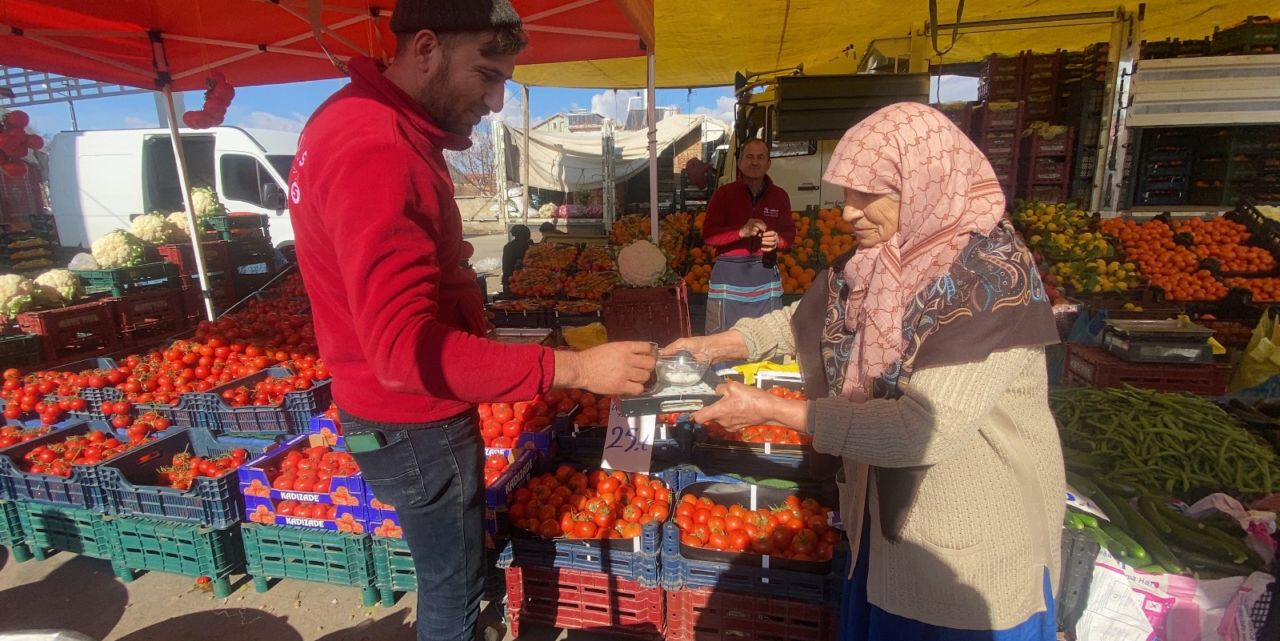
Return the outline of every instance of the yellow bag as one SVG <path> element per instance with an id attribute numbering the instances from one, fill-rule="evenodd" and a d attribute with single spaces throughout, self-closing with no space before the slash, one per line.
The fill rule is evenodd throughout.
<path id="1" fill-rule="evenodd" d="M 1250 341 L 1231 381 L 1230 391 L 1234 392 L 1263 384 L 1272 377 L 1280 374 L 1280 326 L 1272 315 L 1272 311 L 1269 307 L 1264 313 L 1255 327 Z"/>

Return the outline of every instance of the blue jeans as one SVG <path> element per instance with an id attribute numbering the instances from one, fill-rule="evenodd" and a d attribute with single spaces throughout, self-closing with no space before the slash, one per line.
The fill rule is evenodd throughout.
<path id="1" fill-rule="evenodd" d="M 371 452 L 353 453 L 367 483 L 379 501 L 394 506 L 414 561 L 418 581 L 417 641 L 474 641 L 484 584 L 484 543 L 483 446 L 474 412 L 414 429 L 388 429 L 387 425 L 365 424 L 357 419 L 344 427 L 347 434 L 373 429 L 382 433 L 387 445 Z"/>

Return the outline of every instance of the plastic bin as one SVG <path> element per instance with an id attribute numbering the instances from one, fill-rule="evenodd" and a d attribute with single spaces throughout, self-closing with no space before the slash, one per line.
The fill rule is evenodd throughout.
<path id="1" fill-rule="evenodd" d="M 280 464 L 289 452 L 304 449 L 311 446 L 311 435 L 300 435 L 285 442 L 279 447 L 269 451 L 266 455 L 252 459 L 239 469 L 237 478 L 232 481 L 238 484 L 238 493 L 277 501 L 285 500 L 332 505 L 368 506 L 368 494 L 362 475 L 358 473 L 352 476 L 336 476 L 331 478 L 329 486 L 325 491 L 313 492 L 274 489 L 266 469 L 280 469 Z"/>
<path id="2" fill-rule="evenodd" d="M 1209 396 L 1220 396 L 1226 394 L 1232 371 L 1232 365 L 1224 363 L 1200 364 L 1143 364 L 1126 362 L 1097 347 L 1075 344 L 1067 346 L 1064 383 L 1102 388 L 1108 388 L 1129 386 L 1167 392 L 1185 392 Z"/>
<path id="3" fill-rule="evenodd" d="M 10 500 L 0 500 L 0 545 L 9 549 L 11 555 L 16 562 L 23 562 L 32 558 L 31 551 L 27 544 L 27 538 L 22 526 L 18 503 Z"/>
<path id="4" fill-rule="evenodd" d="M 220 396 L 223 391 L 242 386 L 251 388 L 264 378 L 292 376 L 292 371 L 281 367 L 272 367 L 214 388 L 205 393 L 183 395 L 184 400 L 190 398 L 198 411 L 195 417 L 195 425 L 210 428 L 216 436 L 226 433 L 299 434 L 308 428 L 312 417 L 328 408 L 332 401 L 332 394 L 329 380 L 316 382 L 310 390 L 286 393 L 282 404 L 278 406 L 256 406 L 234 407 L 227 404 Z"/>
<path id="5" fill-rule="evenodd" d="M 692 450 L 692 462 L 707 474 L 736 474 L 749 477 L 782 479 L 800 482 L 811 482 L 821 479 L 833 478 L 840 465 L 840 459 L 816 451 L 809 445 L 781 445 L 735 442 L 705 439 L 694 443 Z"/>
<path id="6" fill-rule="evenodd" d="M 633 288 L 617 287 L 605 294 L 602 303 L 602 319 L 611 341 L 647 341 L 665 345 L 683 337 L 688 337 L 692 335 L 687 288 L 683 280 L 674 285 L 651 288 Z"/>
<path id="7" fill-rule="evenodd" d="M 34 501 L 83 508 L 98 512 L 105 512 L 107 508 L 106 498 L 97 480 L 97 466 L 74 465 L 69 477 L 64 477 L 24 472 L 19 467 L 27 453 L 39 446 L 61 441 L 70 436 L 83 435 L 93 430 L 115 435 L 106 423 L 85 421 L 74 424 L 33 440 L 7 448 L 0 455 L 0 497 L 23 501 Z"/>
<path id="8" fill-rule="evenodd" d="M 1056 593 L 1057 607 L 1057 623 L 1059 631 L 1073 631 L 1087 604 L 1093 573 L 1094 565 L 1100 550 L 1098 542 L 1090 535 L 1082 530 L 1063 529 L 1061 552 L 1062 563 L 1058 589 Z"/>
<path id="9" fill-rule="evenodd" d="M 667 605 L 666 640 L 671 641 L 834 641 L 838 627 L 839 613 L 836 608 L 778 597 L 737 593 L 714 589 L 690 589 L 666 593 Z"/>
<path id="10" fill-rule="evenodd" d="M 54 309 L 17 314 L 18 325 L 25 333 L 41 336 L 44 361 L 53 362 L 83 355 L 87 356 L 114 351 L 120 347 L 120 339 L 111 303 L 106 299 Z"/>
<path id="11" fill-rule="evenodd" d="M 216 529 L 225 529 L 241 521 L 243 502 L 236 470 L 217 477 L 197 477 L 187 491 L 156 484 L 157 473 L 161 468 L 169 466 L 175 454 L 186 452 L 203 457 L 217 457 L 241 446 L 255 456 L 275 445 L 272 441 L 248 439 L 217 439 L 201 428 L 174 431 L 153 443 L 126 453 L 99 467 L 97 477 L 107 500 L 109 513 L 121 516 L 138 516 L 158 518 L 181 523 L 209 526 Z"/>
<path id="12" fill-rule="evenodd" d="M 395 603 L 397 593 L 416 592 L 418 586 L 416 571 L 407 542 L 402 540 L 375 536 L 373 540 L 373 553 L 377 586 L 382 605 L 391 608 Z M 484 599 L 491 601 L 499 601 L 506 597 L 505 572 L 497 566 L 498 554 L 497 550 L 486 550 L 486 565 Z"/>
<path id="13" fill-rule="evenodd" d="M 133 344 L 178 333 L 187 327 L 187 317 L 183 292 L 175 286 L 174 288 L 152 288 L 134 291 L 118 298 L 111 299 L 116 324 L 126 344 Z"/>
<path id="14" fill-rule="evenodd" d="M 598 466 L 602 455 L 608 429 L 604 427 L 592 427 L 574 431 L 570 428 L 557 433 L 555 437 L 559 455 L 586 465 Z M 658 425 L 652 448 L 652 458 L 654 462 L 676 465 L 688 462 L 692 454 L 694 427 L 692 423 L 682 422 L 675 425 Z"/>
<path id="15" fill-rule="evenodd" d="M 623 637 L 656 641 L 662 638 L 665 625 L 665 600 L 662 588 L 643 588 L 635 582 L 605 574 L 550 568 L 513 566 L 505 571 L 508 595 L 507 616 L 511 637 L 519 637 L 524 624 L 537 624 L 572 630 L 585 630 Z"/>
<path id="16" fill-rule="evenodd" d="M 268 215 L 252 214 L 232 214 L 221 216 L 214 216 L 206 222 L 222 240 L 227 241 L 258 238 L 270 240 L 269 225 L 269 219 Z"/>
<path id="17" fill-rule="evenodd" d="M 520 531 L 515 532 L 499 558 L 499 567 L 508 568 L 514 566 L 552 568 L 602 573 L 634 581 L 641 587 L 651 588 L 659 585 L 659 555 L 662 543 L 663 524 L 653 522 L 644 526 L 641 536 L 634 539 L 612 539 L 593 541 L 562 539 L 548 540 Z"/>
<path id="18" fill-rule="evenodd" d="M 1230 54 L 1275 53 L 1280 47 L 1280 23 L 1271 22 L 1266 16 L 1250 16 L 1243 24 L 1223 30 L 1215 28 L 1209 51 L 1215 55 Z"/>
<path id="19" fill-rule="evenodd" d="M 197 271 L 193 245 L 189 243 L 161 245 L 157 248 L 163 260 L 178 267 L 178 275 L 185 277 L 195 275 Z M 218 241 L 201 242 L 202 253 L 207 275 L 223 275 L 231 270 L 231 266 L 228 241 Z"/>
<path id="20" fill-rule="evenodd" d="M 662 585 L 669 593 L 691 588 L 724 590 L 741 593 L 761 594 L 795 599 L 809 603 L 835 605 L 843 590 L 848 566 L 848 546 L 842 543 L 836 544 L 832 560 L 825 562 L 807 562 L 776 558 L 772 559 L 753 554 L 739 554 L 689 547 L 680 541 L 679 529 L 675 521 L 665 524 L 662 558 Z M 750 486 L 709 482 L 694 484 L 682 490 L 681 494 L 714 495 L 721 499 L 748 494 Z M 759 506 L 779 504 L 789 495 L 814 496 L 809 493 L 755 486 Z M 830 504 L 830 498 L 816 497 Z"/>
<path id="21" fill-rule="evenodd" d="M 36 366 L 43 361 L 43 348 L 40 336 L 24 334 L 19 334 L 8 336 L 0 336 L 0 362 L 6 367 L 24 368 Z"/>
<path id="22" fill-rule="evenodd" d="M 210 577 L 214 597 L 225 598 L 231 594 L 229 575 L 244 572 L 245 562 L 245 551 L 239 526 L 226 529 L 213 529 L 196 525 L 144 518 L 114 518 L 109 521 L 114 530 L 114 557 L 112 561 L 113 571 L 125 583 L 133 581 L 135 571 L 155 571 L 192 577 Z"/>
<path id="23" fill-rule="evenodd" d="M 97 270 L 78 270 L 72 271 L 84 281 L 86 293 L 108 293 L 114 297 L 119 297 L 128 292 L 147 287 L 172 285 L 178 274 L 178 266 L 165 262 L 153 262 L 131 267 Z"/>
<path id="24" fill-rule="evenodd" d="M 269 587 L 269 579 L 285 578 L 355 587 L 361 590 L 363 607 L 371 607 L 377 602 L 371 538 L 365 535 L 290 528 L 246 523 L 241 526 L 248 574 L 252 575 L 256 592 L 265 592 Z"/>
<path id="25" fill-rule="evenodd" d="M 114 551 L 114 531 L 108 517 L 87 509 L 36 502 L 18 502 L 18 509 L 21 522 L 32 556 L 38 560 L 44 560 L 50 551 L 64 551 L 105 560 L 112 560 Z"/>

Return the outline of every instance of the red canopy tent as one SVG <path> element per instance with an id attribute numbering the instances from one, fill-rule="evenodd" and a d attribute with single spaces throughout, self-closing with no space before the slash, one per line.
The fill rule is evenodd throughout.
<path id="1" fill-rule="evenodd" d="M 333 64 L 361 54 L 387 60 L 394 51 L 394 37 L 387 28 L 394 0 L 119 0 L 89 3 L 83 0 L 0 0 L 0 64 L 156 90 L 164 89 L 163 67 L 168 69 L 171 90 L 203 90 L 206 73 L 217 68 L 236 86 L 280 83 L 338 77 L 344 74 Z M 518 65 L 642 56 L 653 41 L 653 0 L 513 0 L 530 36 L 530 45 L 518 59 Z"/>
<path id="2" fill-rule="evenodd" d="M 272 84 L 341 77 L 345 61 L 358 54 L 386 60 L 394 53 L 395 41 L 388 27 L 395 0 L 121 0 L 90 2 L 81 0 L 0 0 L 0 64 L 161 91 L 166 94 L 170 129 L 193 237 L 199 237 L 192 208 L 172 91 L 204 89 L 208 72 L 219 70 L 232 85 Z M 517 60 L 518 65 L 650 55 L 650 148 L 654 156 L 656 133 L 652 109 L 654 21 L 653 0 L 512 0 L 530 37 L 530 45 Z M 195 256 L 209 319 L 215 316 L 199 242 L 194 244 Z M 656 172 L 651 178 L 651 211 L 656 235 Z"/>

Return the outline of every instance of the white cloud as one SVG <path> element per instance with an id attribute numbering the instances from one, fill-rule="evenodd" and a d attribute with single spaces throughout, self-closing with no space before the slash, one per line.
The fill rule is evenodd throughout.
<path id="1" fill-rule="evenodd" d="M 150 119 L 133 116 L 124 116 L 123 123 L 125 128 L 155 128 L 159 126 L 157 119 Z"/>
<path id="2" fill-rule="evenodd" d="M 720 96 L 717 100 L 714 108 L 704 107 L 695 108 L 694 115 L 708 115 L 730 125 L 734 123 L 736 102 L 732 96 Z"/>
<path id="3" fill-rule="evenodd" d="M 607 91 L 591 96 L 591 111 L 620 122 L 626 121 L 630 99 L 636 97 L 642 97 L 644 93 L 638 90 L 621 90 L 619 91 Z"/>
<path id="4" fill-rule="evenodd" d="M 243 127 L 293 132 L 301 132 L 308 117 L 300 113 L 295 112 L 287 116 L 283 116 L 269 112 L 261 111 L 254 111 L 239 120 L 236 124 Z"/>

